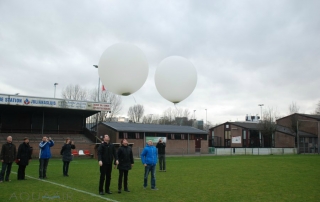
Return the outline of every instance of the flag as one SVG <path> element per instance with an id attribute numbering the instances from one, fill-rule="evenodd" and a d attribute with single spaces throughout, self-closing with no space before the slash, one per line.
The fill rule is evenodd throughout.
<path id="1" fill-rule="evenodd" d="M 106 91 L 105 87 L 104 86 L 103 84 L 102 86 L 102 91 Z"/>

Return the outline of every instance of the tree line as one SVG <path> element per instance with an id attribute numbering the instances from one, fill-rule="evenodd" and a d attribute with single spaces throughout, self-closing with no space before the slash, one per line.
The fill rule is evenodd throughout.
<path id="1" fill-rule="evenodd" d="M 79 85 L 75 85 L 69 84 L 62 92 L 62 97 L 65 99 L 84 101 L 105 102 L 110 103 L 111 107 L 111 112 L 101 112 L 98 116 L 94 117 L 92 121 L 96 122 L 96 117 L 100 123 L 100 121 L 113 121 L 116 117 L 121 111 L 123 106 L 121 96 L 115 94 L 107 90 L 98 92 L 98 89 L 90 89 L 90 90 L 83 88 Z M 174 125 L 189 126 L 193 126 L 198 128 L 195 121 L 194 116 L 192 119 L 191 113 L 188 109 L 176 108 L 169 108 L 163 111 L 162 115 L 156 114 L 146 114 L 145 111 L 144 106 L 140 104 L 137 104 L 129 107 L 127 114 L 130 122 L 138 123 L 151 124 Z M 212 125 L 209 121 L 205 124 L 204 122 L 203 129 L 208 130 Z"/>

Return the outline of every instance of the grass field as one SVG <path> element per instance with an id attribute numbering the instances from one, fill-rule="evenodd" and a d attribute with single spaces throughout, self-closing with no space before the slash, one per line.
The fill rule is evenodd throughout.
<path id="1" fill-rule="evenodd" d="M 139 159 L 135 160 L 135 166 L 129 173 L 129 185 L 130 193 L 117 194 L 117 184 L 118 170 L 113 170 L 112 175 L 111 190 L 114 194 L 99 196 L 98 191 L 99 170 L 97 161 L 93 159 L 77 159 L 70 163 L 69 177 L 62 177 L 62 163 L 60 159 L 51 159 L 48 168 L 48 180 L 38 180 L 38 161 L 34 159 L 27 168 L 26 172 L 29 177 L 24 181 L 16 181 L 17 164 L 12 167 L 11 182 L 4 182 L 0 184 L 0 201 L 98 201 L 148 201 L 175 201 L 179 202 L 186 201 L 320 201 L 320 155 L 289 155 L 279 156 L 271 155 L 269 156 L 216 156 L 194 157 L 173 157 L 167 158 L 167 172 L 158 172 L 158 166 L 156 176 L 158 191 L 150 191 L 150 184 L 147 190 L 142 189 L 144 169 Z"/>

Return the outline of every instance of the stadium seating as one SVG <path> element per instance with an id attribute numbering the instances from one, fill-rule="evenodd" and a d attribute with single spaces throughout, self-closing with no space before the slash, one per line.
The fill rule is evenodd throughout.
<path id="1" fill-rule="evenodd" d="M 75 156 L 79 156 L 79 154 L 77 150 L 72 150 L 72 155 Z"/>

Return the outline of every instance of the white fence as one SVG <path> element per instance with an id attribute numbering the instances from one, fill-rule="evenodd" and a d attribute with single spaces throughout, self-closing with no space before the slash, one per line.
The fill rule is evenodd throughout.
<path id="1" fill-rule="evenodd" d="M 214 149 L 211 153 L 215 155 L 276 155 L 293 154 L 297 154 L 297 149 L 295 148 L 214 148 Z"/>
<path id="2" fill-rule="evenodd" d="M 192 151 L 188 151 L 184 148 L 166 149 L 166 155 L 171 156 L 183 156 L 194 155 L 198 156 L 205 155 L 258 155 L 278 155 L 293 154 L 297 154 L 297 149 L 295 148 L 216 148 L 210 147 L 205 151 L 201 148 Z M 133 148 L 133 150 L 134 156 L 139 157 L 143 149 L 144 148 Z"/>

